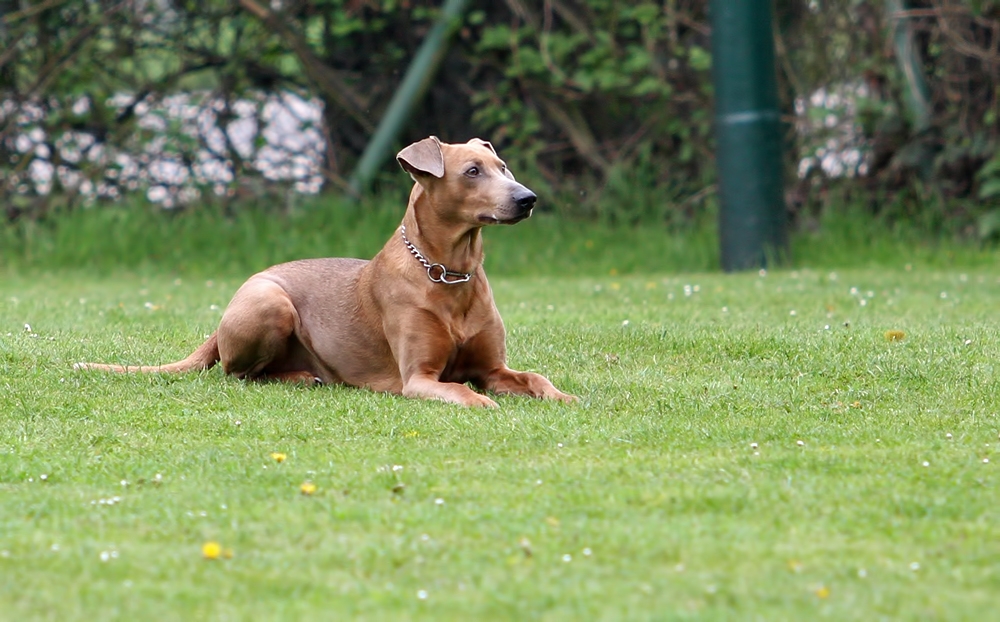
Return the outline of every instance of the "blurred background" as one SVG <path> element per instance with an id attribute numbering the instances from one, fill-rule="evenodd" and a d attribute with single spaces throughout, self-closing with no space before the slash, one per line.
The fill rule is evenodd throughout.
<path id="1" fill-rule="evenodd" d="M 440 14 L 441 2 L 411 0 L 0 0 L 0 226 L 20 231 L 8 243 L 69 214 L 106 208 L 179 212 L 342 210 L 349 181 L 412 60 Z M 677 229 L 711 221 L 716 209 L 711 30 L 707 0 L 470 0 L 455 23 L 424 95 L 417 100 L 393 149 L 432 134 L 454 143 L 477 135 L 493 142 L 514 171 L 543 197 L 543 209 L 562 219 L 628 226 L 660 225 Z M 906 223 L 928 233 L 983 246 L 1000 236 L 1000 3 L 987 0 L 775 0 L 774 36 L 783 127 L 787 211 L 793 232 L 817 231 L 832 213 L 884 224 Z M 410 182 L 389 158 L 377 170 L 370 196 L 389 196 L 397 208 Z"/>

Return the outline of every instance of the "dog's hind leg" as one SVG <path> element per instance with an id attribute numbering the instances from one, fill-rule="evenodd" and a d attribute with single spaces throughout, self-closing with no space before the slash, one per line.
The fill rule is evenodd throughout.
<path id="1" fill-rule="evenodd" d="M 276 381 L 290 383 L 296 383 L 308 386 L 323 384 L 322 380 L 309 371 L 270 372 L 265 370 L 262 375 L 258 377 L 259 380 L 268 381 Z"/>
<path id="2" fill-rule="evenodd" d="M 222 365 L 225 372 L 241 378 L 255 379 L 269 376 L 268 368 L 281 369 L 283 373 L 274 376 L 287 375 L 287 371 L 299 371 L 283 369 L 299 321 L 298 314 L 289 296 L 280 285 L 264 278 L 252 278 L 239 289 L 224 314 L 218 330 L 218 347 Z"/>

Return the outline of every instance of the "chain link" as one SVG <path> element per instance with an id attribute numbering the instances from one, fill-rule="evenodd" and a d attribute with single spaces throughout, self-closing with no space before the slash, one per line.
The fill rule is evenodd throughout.
<path id="1" fill-rule="evenodd" d="M 405 225 L 401 225 L 400 228 L 402 238 L 405 245 L 409 251 L 422 265 L 426 270 L 428 278 L 433 282 L 447 284 L 458 284 L 468 282 L 472 277 L 472 273 L 461 273 L 448 270 L 443 264 L 437 263 L 430 263 L 411 242 L 407 239 L 405 231 Z"/>

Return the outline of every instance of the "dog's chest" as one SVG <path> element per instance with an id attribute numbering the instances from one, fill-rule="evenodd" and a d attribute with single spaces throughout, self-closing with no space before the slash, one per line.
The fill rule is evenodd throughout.
<path id="1" fill-rule="evenodd" d="M 450 345 L 447 362 L 441 380 L 453 382 L 465 382 L 479 377 L 483 371 L 502 363 L 503 355 L 503 345 L 502 325 L 480 319 L 476 321 L 467 321 L 453 326 L 450 332 Z"/>
<path id="2" fill-rule="evenodd" d="M 454 350 L 459 351 L 466 349 L 487 326 L 490 322 L 491 315 L 489 311 L 492 305 L 484 305 L 477 301 L 472 304 L 454 307 L 442 318 L 442 322 L 447 329 L 448 336 L 453 345 Z"/>

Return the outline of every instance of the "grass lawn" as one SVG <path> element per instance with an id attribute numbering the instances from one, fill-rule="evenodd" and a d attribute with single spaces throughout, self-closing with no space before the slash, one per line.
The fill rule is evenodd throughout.
<path id="1" fill-rule="evenodd" d="M 990 619 L 1000 592 L 1000 273 L 993 268 L 947 271 L 900 267 L 894 270 L 784 271 L 769 274 L 492 279 L 506 325 L 512 366 L 541 372 L 582 401 L 573 406 L 502 397 L 497 411 L 470 410 L 344 388 L 247 384 L 210 372 L 173 377 L 73 373 L 75 360 L 156 364 L 182 358 L 211 331 L 241 280 L 71 271 L 5 273 L 0 285 L 0 619 L 436 619 L 584 620 L 701 619 Z M 204 560 L 202 546 L 209 541 L 222 545 L 219 559 Z M 311 496 L 299 491 L 307 480 L 318 488 Z"/>

